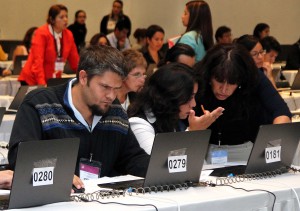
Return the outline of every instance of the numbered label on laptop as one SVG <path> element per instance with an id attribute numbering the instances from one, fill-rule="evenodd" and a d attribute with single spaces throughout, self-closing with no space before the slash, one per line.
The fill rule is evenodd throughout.
<path id="1" fill-rule="evenodd" d="M 186 172 L 187 166 L 187 155 L 181 155 L 179 156 L 169 156 L 168 159 L 168 165 L 169 173 L 184 172 Z"/>
<path id="2" fill-rule="evenodd" d="M 34 168 L 33 171 L 33 186 L 39 186 L 48 185 L 52 185 L 53 183 L 54 171 L 54 167 L 45 167 L 41 168 Z"/>
<path id="3" fill-rule="evenodd" d="M 281 161 L 281 146 L 278 146 L 274 147 L 270 147 L 265 149 L 265 157 L 266 163 L 271 163 Z"/>

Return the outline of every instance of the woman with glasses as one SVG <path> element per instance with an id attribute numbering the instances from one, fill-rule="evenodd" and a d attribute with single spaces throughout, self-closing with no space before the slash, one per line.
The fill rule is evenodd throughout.
<path id="1" fill-rule="evenodd" d="M 139 51 L 131 49 L 129 49 L 122 52 L 125 59 L 126 63 L 125 71 L 128 71 L 127 74 L 126 78 L 124 79 L 122 88 L 118 91 L 117 97 L 125 111 L 127 111 L 128 107 L 135 97 L 135 93 L 140 91 L 143 87 L 145 82 L 146 77 L 145 72 L 146 74 L 146 70 L 147 64 L 143 56 Z"/>
<path id="2" fill-rule="evenodd" d="M 188 131 L 205 129 L 221 115 L 223 111 L 223 108 L 217 108 L 211 112 L 205 109 L 205 113 L 200 117 L 195 116 L 193 109 L 196 105 L 195 96 L 198 90 L 198 85 L 196 81 L 193 69 L 187 65 L 176 63 L 170 63 L 159 68 L 149 79 L 146 86 L 143 89 L 137 96 L 135 100 L 130 106 L 128 110 L 129 120 L 131 128 L 135 135 L 141 147 L 149 154 L 151 154 L 155 133 L 182 131 L 189 130 Z M 182 121 L 188 118 L 189 126 L 187 129 Z"/>
<path id="3" fill-rule="evenodd" d="M 207 155 L 207 161 L 210 163 L 216 162 L 217 157 L 216 155 L 220 150 L 224 151 L 224 155 L 227 155 L 228 162 L 239 161 L 247 161 L 249 155 L 260 125 L 266 124 L 290 122 L 290 113 L 285 103 L 263 74 L 258 71 L 255 63 L 247 50 L 241 45 L 224 44 L 222 45 L 217 45 L 210 49 L 202 61 L 196 64 L 194 68 L 198 77 L 200 91 L 197 93 L 196 100 L 197 105 L 195 108 L 196 115 L 202 115 L 203 112 L 199 105 L 202 105 L 208 110 L 212 110 L 218 107 L 222 107 L 225 109 L 223 113 L 209 128 L 212 132 L 209 151 Z M 261 76 L 263 76 L 268 83 L 269 89 L 268 93 L 261 89 Z M 258 48 L 258 54 L 263 53 Z"/>

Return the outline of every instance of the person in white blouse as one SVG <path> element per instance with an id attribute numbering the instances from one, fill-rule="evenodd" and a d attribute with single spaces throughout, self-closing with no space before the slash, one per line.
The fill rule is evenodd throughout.
<path id="1" fill-rule="evenodd" d="M 127 111 L 128 107 L 135 97 L 135 93 L 140 91 L 143 87 L 145 82 L 146 76 L 145 74 L 146 72 L 147 63 L 143 56 L 139 51 L 131 49 L 129 49 L 122 52 L 122 53 L 126 62 L 125 70 L 127 74 L 127 75 L 123 81 L 123 84 L 121 88 L 117 94 L 117 97 L 125 111 Z"/>
<path id="2" fill-rule="evenodd" d="M 223 108 L 219 107 L 212 112 L 205 110 L 204 115 L 199 117 L 195 115 L 193 108 L 196 104 L 195 99 L 195 95 L 198 89 L 198 84 L 195 79 L 193 69 L 187 65 L 176 63 L 170 63 L 159 68 L 149 79 L 146 86 L 141 91 L 129 108 L 127 113 L 128 113 L 130 125 L 141 147 L 150 155 L 154 139 L 156 133 L 168 132 L 200 130 L 206 129 L 208 127 L 223 113 Z M 186 127 L 182 120 L 184 120 L 188 118 L 188 127 Z"/>

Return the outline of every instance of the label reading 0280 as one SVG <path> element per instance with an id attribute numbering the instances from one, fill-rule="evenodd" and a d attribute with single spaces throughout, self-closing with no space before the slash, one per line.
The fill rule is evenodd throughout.
<path id="1" fill-rule="evenodd" d="M 33 171 L 33 186 L 40 186 L 47 185 L 51 185 L 53 184 L 54 172 L 54 167 L 45 167 L 41 168 L 34 168 Z"/>
<path id="2" fill-rule="evenodd" d="M 188 171 L 187 170 L 187 155 L 181 155 L 179 156 L 169 156 L 168 159 L 168 165 L 169 173 L 184 172 Z"/>

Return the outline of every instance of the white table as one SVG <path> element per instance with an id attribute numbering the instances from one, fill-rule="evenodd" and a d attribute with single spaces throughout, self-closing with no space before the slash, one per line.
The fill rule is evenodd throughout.
<path id="1" fill-rule="evenodd" d="M 8 108 L 9 107 L 11 103 L 14 98 L 13 96 L 5 95 L 0 95 L 0 107 L 6 107 L 7 110 Z"/>
<path id="2" fill-rule="evenodd" d="M 17 80 L 17 76 L 8 76 L 0 79 L 0 95 L 6 95 L 15 96 L 20 86 L 20 82 Z"/>
<path id="3" fill-rule="evenodd" d="M 7 69 L 13 64 L 13 61 L 11 60 L 7 61 L 0 61 L 0 68 Z"/>
<path id="4" fill-rule="evenodd" d="M 14 114 L 10 114 L 8 115 L 4 115 L 0 128 L 0 141 L 3 141 L 8 143 L 9 141 L 12 129 L 15 118 L 15 116 Z"/>
<path id="5" fill-rule="evenodd" d="M 225 211 L 247 211 L 251 210 L 260 211 L 270 211 L 273 204 L 274 198 L 271 194 L 261 191 L 248 192 L 241 190 L 237 190 L 230 187 L 222 186 L 215 187 L 202 187 L 190 188 L 186 190 L 179 190 L 167 192 L 152 193 L 143 195 L 143 194 L 120 197 L 99 199 L 102 202 L 115 202 L 131 204 L 153 204 L 161 211 L 177 211 L 179 206 L 181 211 L 194 211 L 203 210 L 216 211 L 220 210 Z M 283 175 L 279 175 L 274 178 L 235 183 L 233 186 L 249 190 L 258 189 L 268 190 L 276 195 L 275 211 L 288 211 L 299 210 L 299 206 L 297 203 L 297 198 L 300 193 L 300 173 L 288 173 Z M 43 211 L 62 210 L 70 210 L 74 211 L 91 210 L 106 210 L 113 211 L 118 210 L 131 211 L 140 210 L 147 211 L 154 210 L 154 208 L 150 206 L 143 207 L 108 204 L 102 204 L 95 202 L 61 202 L 33 208 L 27 208 L 26 211 L 45 210 Z M 86 192 L 93 191 L 97 188 L 96 183 L 100 183 L 102 179 L 100 179 L 94 183 L 86 184 Z M 216 178 L 210 177 L 214 182 Z"/>

